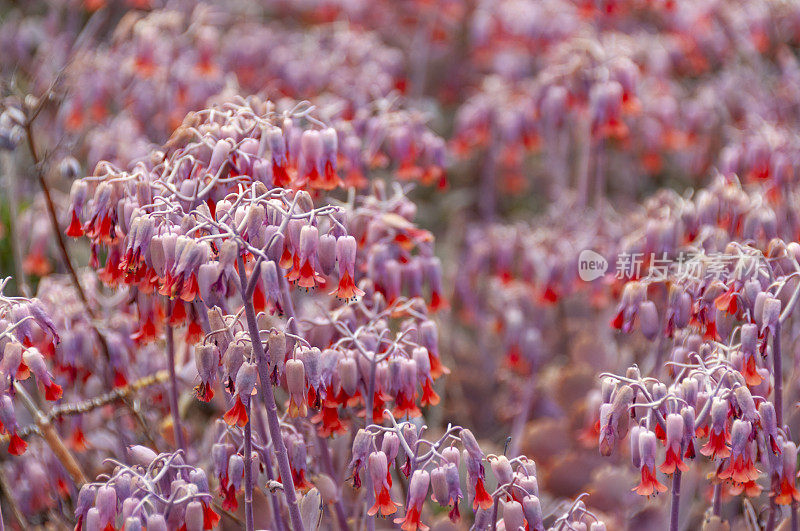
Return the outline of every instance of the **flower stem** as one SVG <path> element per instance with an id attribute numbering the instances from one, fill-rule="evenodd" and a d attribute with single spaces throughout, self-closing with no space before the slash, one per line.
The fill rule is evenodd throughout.
<path id="1" fill-rule="evenodd" d="M 781 324 L 778 320 L 774 326 L 772 341 L 774 385 L 774 402 L 777 424 L 781 430 L 783 427 L 783 408 L 782 369 L 782 364 L 781 341 L 780 337 L 781 331 Z"/>
<path id="2" fill-rule="evenodd" d="M 250 337 L 256 358 L 260 382 L 258 388 L 260 396 L 266 407 L 269 432 L 271 437 L 286 500 L 289 508 L 292 525 L 295 531 L 303 531 L 304 528 L 298 505 L 286 448 L 282 436 L 274 394 L 269 374 L 267 357 L 260 337 L 255 310 L 251 299 L 245 297 L 243 303 Z M 237 256 L 237 262 L 239 271 L 241 294 L 247 293 L 247 281 L 244 262 L 241 256 Z"/>
<path id="3" fill-rule="evenodd" d="M 682 472 L 678 468 L 674 472 L 672 480 L 672 498 L 671 503 L 670 526 L 670 531 L 678 531 L 679 527 L 680 493 Z"/>
<path id="4" fill-rule="evenodd" d="M 169 402 L 172 419 L 174 436 L 176 446 L 186 452 L 186 446 L 180 416 L 178 397 L 178 390 L 175 361 L 174 331 L 171 325 L 167 323 L 165 331 L 168 369 L 169 373 Z"/>
<path id="5" fill-rule="evenodd" d="M 321 464 L 323 469 L 330 477 L 333 481 L 335 485 L 339 485 L 330 455 L 328 444 L 326 439 L 318 435 L 317 438 Z M 349 527 L 342 503 L 341 496 L 341 489 L 337 488 L 337 498 L 334 504 L 335 515 L 339 526 L 343 531 L 347 531 Z"/>
<path id="6" fill-rule="evenodd" d="M 245 468 L 244 473 L 245 477 L 244 490 L 245 518 L 247 531 L 254 531 L 253 504 L 253 492 L 254 480 L 252 476 L 252 426 L 251 403 L 250 397 L 245 397 L 245 408 L 249 419 L 244 427 L 244 464 Z"/>
<path id="7" fill-rule="evenodd" d="M 285 530 L 280 503 L 275 492 L 269 489 L 269 495 L 271 502 L 273 512 L 275 531 L 283 531 Z M 256 419 L 256 428 L 264 444 L 268 446 L 269 437 L 266 431 L 266 422 L 263 417 L 263 413 L 260 407 L 255 407 Z M 274 480 L 273 471 L 268 447 L 263 456 L 267 479 L 270 481 Z"/>
<path id="8" fill-rule="evenodd" d="M 768 519 L 765 527 L 765 531 L 773 531 L 775 527 L 776 513 L 779 511 L 778 506 L 774 503 L 774 498 L 770 498 L 770 505 Z"/>

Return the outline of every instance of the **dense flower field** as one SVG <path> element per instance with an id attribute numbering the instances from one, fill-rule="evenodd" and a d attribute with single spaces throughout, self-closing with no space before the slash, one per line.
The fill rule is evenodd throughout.
<path id="1" fill-rule="evenodd" d="M 0 529 L 144 530 L 488 529 L 538 531 L 800 529 L 797 455 L 800 426 L 800 2 L 793 0 L 146 0 L 31 0 L 0 3 Z"/>

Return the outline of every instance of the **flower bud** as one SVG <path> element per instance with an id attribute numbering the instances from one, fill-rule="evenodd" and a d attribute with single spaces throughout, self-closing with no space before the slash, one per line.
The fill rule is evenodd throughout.
<path id="1" fill-rule="evenodd" d="M 794 483 L 795 472 L 797 467 L 797 446 L 791 441 L 783 442 L 783 446 L 781 454 L 782 458 L 783 476 L 787 478 L 792 478 L 792 483 Z"/>
<path id="2" fill-rule="evenodd" d="M 319 238 L 317 256 L 322 273 L 329 276 L 332 275 L 336 265 L 337 243 L 337 239 L 332 234 L 328 233 L 320 236 Z"/>
<path id="3" fill-rule="evenodd" d="M 219 352 L 215 345 L 208 344 L 197 344 L 194 351 L 196 368 L 200 377 L 203 382 L 210 382 L 215 380 L 216 372 L 219 366 Z"/>
<path id="4" fill-rule="evenodd" d="M 349 274 L 352 279 L 354 276 L 357 244 L 355 238 L 348 235 L 340 237 L 336 240 L 336 254 L 339 267 L 339 275 Z"/>
<path id="5" fill-rule="evenodd" d="M 198 468 L 191 471 L 189 475 L 191 483 L 197 487 L 198 492 L 205 493 L 209 492 L 209 485 L 207 476 L 204 470 L 200 468 Z"/>
<path id="6" fill-rule="evenodd" d="M 773 453 L 777 453 L 779 449 L 777 442 L 778 435 L 775 408 L 772 403 L 767 401 L 763 401 L 759 405 L 758 409 L 762 428 L 766 437 L 769 439 L 768 443 L 772 449 Z"/>
<path id="7" fill-rule="evenodd" d="M 206 304 L 206 306 L 210 306 L 217 302 L 216 298 L 219 292 L 215 291 L 215 286 L 220 279 L 221 272 L 219 262 L 210 262 L 199 265 L 196 276 L 197 278 L 198 290 L 202 299 Z"/>
<path id="8" fill-rule="evenodd" d="M 159 514 L 149 514 L 147 520 L 146 527 L 147 531 L 167 531 L 168 529 L 166 521 L 163 515 Z"/>
<path id="9" fill-rule="evenodd" d="M 649 340 L 653 340 L 658 335 L 659 329 L 658 313 L 654 302 L 648 300 L 641 303 L 639 307 L 639 317 L 642 334 Z"/>
<path id="10" fill-rule="evenodd" d="M 305 368 L 303 362 L 298 359 L 291 359 L 286 362 L 285 371 L 287 386 L 290 396 L 290 402 L 289 411 L 291 417 L 305 416 L 307 410 L 305 402 L 306 387 L 305 374 Z"/>
<path id="11" fill-rule="evenodd" d="M 219 476 L 223 476 L 227 469 L 229 455 L 235 450 L 231 447 L 233 445 L 217 443 L 211 446 L 211 454 L 215 475 Z"/>
<path id="12" fill-rule="evenodd" d="M 157 454 L 149 448 L 141 445 L 132 445 L 127 448 L 129 458 L 132 463 L 146 468 L 157 458 Z"/>
<path id="13" fill-rule="evenodd" d="M 764 301 L 761 323 L 761 327 L 762 331 L 768 327 L 774 327 L 778 322 L 781 310 L 781 303 L 779 299 L 773 298 L 768 298 Z"/>
<path id="14" fill-rule="evenodd" d="M 15 376 L 18 369 L 22 361 L 23 355 L 23 348 L 21 344 L 13 341 L 6 344 L 4 350 L 2 361 L 0 361 L 0 371 L 5 376 Z"/>
<path id="15" fill-rule="evenodd" d="M 247 347 L 238 342 L 231 342 L 228 347 L 223 358 L 223 364 L 225 369 L 225 373 L 230 380 L 234 382 L 242 365 L 243 365 L 247 352 Z"/>
<path id="16" fill-rule="evenodd" d="M 424 503 L 428 491 L 430 480 L 430 476 L 428 472 L 424 470 L 415 470 L 410 480 L 408 492 L 408 505 L 419 507 Z"/>
<path id="17" fill-rule="evenodd" d="M 444 507 L 449 505 L 449 494 L 446 476 L 445 468 L 441 466 L 430 471 L 430 479 L 432 491 L 432 498 L 440 505 Z"/>
<path id="18" fill-rule="evenodd" d="M 744 323 L 741 328 L 741 350 L 746 354 L 754 355 L 756 353 L 758 336 L 758 326 L 752 323 Z"/>
<path id="19" fill-rule="evenodd" d="M 184 516 L 185 531 L 202 531 L 204 528 L 204 512 L 202 504 L 197 501 L 193 501 L 187 504 Z"/>
<path id="20" fill-rule="evenodd" d="M 630 453 L 633 466 L 637 469 L 641 467 L 642 463 L 640 448 L 640 434 L 646 429 L 638 425 L 636 425 L 630 429 Z"/>
<path id="21" fill-rule="evenodd" d="M 683 440 L 684 428 L 684 422 L 683 418 L 680 414 L 672 413 L 666 416 L 666 445 L 679 448 Z"/>
<path id="22" fill-rule="evenodd" d="M 83 529 L 87 531 L 100 531 L 105 527 L 101 523 L 100 513 L 97 507 L 91 507 L 87 512 L 83 524 Z"/>
<path id="23" fill-rule="evenodd" d="M 743 452 L 746 444 L 747 444 L 752 428 L 750 423 L 744 420 L 736 419 L 733 423 L 731 430 L 731 446 L 733 455 L 738 455 Z"/>
<path id="24" fill-rule="evenodd" d="M 50 381 L 50 379 L 44 358 L 37 348 L 31 347 L 24 351 L 22 358 L 25 364 L 36 377 L 37 379 L 42 380 L 46 383 Z"/>
<path id="25" fill-rule="evenodd" d="M 141 531 L 142 529 L 141 519 L 138 517 L 130 516 L 125 519 L 124 524 L 124 531 Z"/>
<path id="26" fill-rule="evenodd" d="M 741 413 L 740 417 L 743 419 L 752 423 L 758 420 L 758 415 L 753 397 L 747 387 L 741 386 L 734 389 L 734 396 L 736 400 L 736 403 Z"/>
<path id="27" fill-rule="evenodd" d="M 214 146 L 208 166 L 208 172 L 215 175 L 223 163 L 229 156 L 234 147 L 233 142 L 229 139 L 222 139 L 217 141 L 216 145 Z"/>
<path id="28" fill-rule="evenodd" d="M 316 347 L 298 350 L 305 369 L 305 375 L 308 385 L 316 390 L 319 388 L 320 382 L 320 363 L 321 353 L 320 349 Z"/>
<path id="29" fill-rule="evenodd" d="M 399 451 L 399 444 L 400 446 L 399 437 L 394 432 L 387 432 L 384 436 L 382 442 L 381 449 L 387 456 L 388 463 L 393 463 L 397 456 Z"/>
<path id="30" fill-rule="evenodd" d="M 318 529 L 322 514 L 323 507 L 321 494 L 318 489 L 314 487 L 309 490 L 302 498 L 299 503 L 299 507 L 301 518 L 305 528 L 314 531 Z"/>
<path id="31" fill-rule="evenodd" d="M 525 522 L 522 505 L 518 502 L 513 500 L 503 504 L 503 520 L 505 525 L 505 529 L 509 531 L 518 531 L 525 528 L 524 524 Z"/>
<path id="32" fill-rule="evenodd" d="M 267 340 L 267 349 L 269 356 L 270 364 L 274 365 L 278 362 L 282 366 L 287 350 L 286 336 L 281 330 L 271 330 Z"/>
<path id="33" fill-rule="evenodd" d="M 470 457 L 477 460 L 481 460 L 484 455 L 471 431 L 467 429 L 462 429 L 459 436 L 463 445 L 465 450 L 469 453 Z"/>
<path id="34" fill-rule="evenodd" d="M 339 498 L 338 487 L 331 477 L 325 474 L 319 474 L 314 480 L 314 484 L 319 491 L 325 503 L 335 503 Z"/>
<path id="35" fill-rule="evenodd" d="M 763 312 L 765 303 L 769 296 L 768 292 L 759 292 L 756 296 L 754 304 L 753 313 L 753 318 L 756 323 L 763 323 Z"/>
<path id="36" fill-rule="evenodd" d="M 375 486 L 382 485 L 387 481 L 386 479 L 388 471 L 387 456 L 381 451 L 370 453 L 368 460 L 368 472 L 373 485 Z"/>
<path id="37" fill-rule="evenodd" d="M 460 464 L 460 453 L 458 449 L 452 446 L 445 448 L 442 452 L 443 457 L 446 461 L 453 464 L 458 468 Z"/>
<path id="38" fill-rule="evenodd" d="M 113 524 L 115 518 L 117 507 L 117 501 L 116 492 L 113 487 L 105 485 L 98 488 L 95 500 L 95 505 L 99 512 L 100 522 L 102 526 Z"/>
<path id="39" fill-rule="evenodd" d="M 714 398 L 711 407 L 711 422 L 714 427 L 718 431 L 723 428 L 728 415 L 729 407 L 728 402 L 719 398 Z"/>
<path id="40" fill-rule="evenodd" d="M 657 442 L 655 434 L 644 429 L 639 436 L 639 449 L 641 457 L 642 466 L 652 469 L 654 466 L 657 449 Z"/>
<path id="41" fill-rule="evenodd" d="M 510 461 L 504 456 L 499 456 L 495 459 L 492 459 L 490 463 L 493 472 L 498 482 L 498 485 L 509 485 L 512 481 L 514 476 Z"/>
<path id="42" fill-rule="evenodd" d="M 228 474 L 229 486 L 232 486 L 234 490 L 238 490 L 241 484 L 244 472 L 244 461 L 241 455 L 235 453 L 230 456 L 228 460 Z"/>
<path id="43" fill-rule="evenodd" d="M 310 225 L 304 225 L 301 230 L 300 233 L 299 257 L 301 265 L 310 259 L 316 261 L 316 257 L 319 240 L 319 236 L 317 227 Z"/>
<path id="44" fill-rule="evenodd" d="M 526 520 L 527 520 L 529 527 L 532 531 L 544 531 L 544 518 L 540 502 L 538 497 L 529 495 L 524 497 L 522 502 L 523 512 Z"/>
<path id="45" fill-rule="evenodd" d="M 258 376 L 256 363 L 244 362 L 237 373 L 236 378 L 236 392 L 241 396 L 250 396 L 256 393 L 256 389 L 255 388 Z"/>
<path id="46" fill-rule="evenodd" d="M 338 360 L 337 366 L 341 387 L 348 396 L 352 396 L 356 394 L 358 383 L 358 370 L 357 363 L 353 357 L 345 357 Z"/>

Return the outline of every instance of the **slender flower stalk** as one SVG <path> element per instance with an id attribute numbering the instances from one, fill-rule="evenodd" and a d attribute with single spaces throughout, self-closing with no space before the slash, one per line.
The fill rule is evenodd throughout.
<path id="1" fill-rule="evenodd" d="M 670 531 L 679 531 L 680 501 L 680 495 L 682 471 L 678 469 L 673 473 L 672 484 L 672 493 L 670 513 L 670 526 L 669 524 Z"/>
<path id="2" fill-rule="evenodd" d="M 253 531 L 255 528 L 253 510 L 253 491 L 255 480 L 253 476 L 252 447 L 252 407 L 250 397 L 247 397 L 245 405 L 248 420 L 244 428 L 244 497 L 245 513 L 246 531 Z"/>
<path id="3" fill-rule="evenodd" d="M 774 385 L 774 401 L 777 425 L 782 428 L 783 426 L 783 382 L 781 336 L 781 324 L 779 319 L 775 324 L 772 333 L 772 349 L 773 363 Z"/>
<path id="4" fill-rule="evenodd" d="M 284 493 L 289 510 L 293 529 L 297 531 L 303 531 L 304 525 L 300 513 L 291 471 L 287 454 L 281 431 L 273 389 L 270 383 L 271 379 L 267 370 L 267 358 L 260 337 L 255 311 L 251 300 L 245 298 L 243 302 L 248 329 L 252 343 L 259 375 L 259 395 L 266 407 L 268 427 L 283 486 Z M 237 260 L 239 272 L 241 293 L 246 294 L 248 281 L 245 271 L 244 261 L 238 255 Z"/>
<path id="5" fill-rule="evenodd" d="M 169 397 L 170 410 L 176 447 L 186 452 L 186 445 L 183 428 L 180 415 L 177 377 L 176 368 L 174 334 L 172 326 L 167 324 L 165 331 L 168 370 L 169 372 L 169 387 L 168 391 Z"/>

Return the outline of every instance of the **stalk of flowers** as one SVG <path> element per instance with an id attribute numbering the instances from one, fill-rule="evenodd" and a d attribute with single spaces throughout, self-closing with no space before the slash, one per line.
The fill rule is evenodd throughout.
<path id="1" fill-rule="evenodd" d="M 644 496 L 667 488 L 656 478 L 654 459 L 658 440 L 663 440 L 668 452 L 660 471 L 673 475 L 674 492 L 679 492 L 680 473 L 688 468 L 683 459 L 695 457 L 695 439 L 708 436 L 708 440 L 698 451 L 714 460 L 714 514 L 720 516 L 718 498 L 724 492 L 734 495 L 758 496 L 763 488 L 756 481 L 761 474 L 755 463 L 760 460 L 770 479 L 770 522 L 780 517 L 775 507 L 793 503 L 795 492 L 794 462 L 781 456 L 783 447 L 792 442 L 784 422 L 781 324 L 790 318 L 797 300 L 795 247 L 776 239 L 771 242 L 766 255 L 752 248 L 729 244 L 726 250 L 733 259 L 720 268 L 701 255 L 693 259 L 700 274 L 693 278 L 669 277 L 672 281 L 662 319 L 653 299 L 662 302 L 664 290 L 646 289 L 647 279 L 627 285 L 620 311 L 623 330 L 631 330 L 634 322 L 650 341 L 661 335 L 673 339 L 667 364 L 670 378 L 663 383 L 654 378 L 643 378 L 637 368 L 630 368 L 625 376 L 613 376 L 604 385 L 599 421 L 601 454 L 609 455 L 630 430 L 631 454 L 635 465 L 641 467 L 642 480 L 636 491 Z M 677 525 L 679 497 L 673 494 L 672 526 Z M 635 425 L 628 430 L 628 409 Z M 662 369 L 657 362 L 654 371 Z"/>
<path id="2" fill-rule="evenodd" d="M 81 487 L 75 507 L 76 529 L 89 531 L 96 529 L 118 529 L 123 528 L 127 530 L 152 529 L 158 530 L 177 529 L 195 530 L 214 529 L 220 521 L 220 516 L 212 508 L 207 475 L 203 469 L 194 467 L 186 463 L 181 451 L 157 454 L 147 446 L 129 446 L 127 460 L 128 464 L 112 459 L 106 461 L 115 467 L 110 474 L 100 475 L 96 481 L 87 483 Z"/>
<path id="3" fill-rule="evenodd" d="M 55 381 L 45 359 L 51 356 L 60 338 L 53 322 L 45 310 L 41 300 L 15 297 L 7 297 L 2 294 L 2 289 L 9 280 L 5 279 L 0 284 L 0 345 L 3 353 L 0 363 L 0 373 L 2 385 L 2 396 L 0 396 L 0 421 L 2 432 L 10 435 L 9 452 L 13 455 L 20 455 L 25 452 L 27 445 L 16 433 L 19 426 L 15 409 L 15 398 L 21 382 L 32 377 L 42 390 L 47 401 L 58 401 L 62 395 L 62 388 Z"/>
<path id="4" fill-rule="evenodd" d="M 265 341 L 269 362 L 265 377 L 284 386 L 288 395 L 287 413 L 299 422 L 306 416 L 321 438 L 346 432 L 349 424 L 358 422 L 357 415 L 365 416 L 367 411 L 380 411 L 392 399 L 395 403 L 395 416 L 421 416 L 420 407 L 438 403 L 438 396 L 433 388 L 433 381 L 447 370 L 438 359 L 436 324 L 426 318 L 423 301 L 399 299 L 395 304 L 387 306 L 382 295 L 369 291 L 361 301 L 332 310 L 322 309 L 306 318 L 298 317 L 297 334 L 278 328 L 270 328 L 270 316 L 259 312 L 257 319 L 260 335 Z M 242 375 L 245 368 L 252 367 L 252 349 L 247 343 L 244 322 L 235 316 L 224 316 L 215 308 L 208 313 L 213 332 L 195 350 L 200 381 L 196 391 L 199 399 L 211 399 L 216 382 L 226 382 L 223 391 L 233 403 L 223 417 L 231 425 L 246 426 L 250 418 L 245 408 L 250 395 L 241 386 L 253 384 L 243 384 Z M 309 487 L 304 475 L 293 463 L 305 463 L 305 457 L 292 459 L 292 448 L 302 448 L 287 442 L 294 485 L 302 491 Z M 392 340 L 386 333 L 395 326 L 403 330 Z"/>
<path id="5" fill-rule="evenodd" d="M 430 254 L 430 236 L 412 225 L 413 207 L 396 188 L 391 196 L 378 187 L 375 198 L 366 197 L 361 207 L 315 206 L 310 193 L 279 186 L 314 186 L 318 179 L 338 179 L 329 147 L 335 149 L 336 132 L 324 126 L 298 107 L 279 114 L 270 104 L 253 100 L 197 113 L 186 122 L 206 140 L 181 147 L 170 144 L 165 160 L 150 170 L 143 166 L 122 173 L 106 164 L 98 165 L 98 176 L 79 180 L 73 187 L 73 223 L 67 232 L 88 234 L 94 249 L 106 246 L 108 257 L 99 277 L 109 285 L 126 284 L 134 289 L 144 332 L 158 333 L 158 321 L 164 318 L 167 331 L 188 321 L 186 340 L 192 344 L 199 339 L 198 331 L 206 329 L 236 341 L 237 330 L 248 336 L 253 350 L 242 353 L 233 341 L 222 351 L 202 345 L 195 351 L 200 378 L 198 397 L 210 400 L 215 380 L 226 383 L 234 401 L 224 420 L 246 428 L 245 445 L 250 444 L 250 397 L 256 387 L 267 407 L 271 434 L 278 428 L 272 385 L 279 382 L 285 366 L 290 415 L 305 416 L 307 400 L 315 407 L 327 398 L 321 378 L 331 379 L 331 372 L 318 373 L 323 353 L 317 348 L 303 348 L 274 353 L 252 338 L 260 336 L 259 312 L 286 312 L 291 320 L 277 328 L 263 330 L 270 335 L 286 334 L 309 347 L 297 325 L 304 315 L 295 313 L 295 299 L 311 298 L 291 294 L 289 282 L 306 290 L 329 285 L 338 264 L 338 285 L 332 293 L 345 300 L 377 291 L 375 311 L 384 311 L 369 326 L 380 326 L 382 317 L 409 311 L 391 306 L 405 291 L 420 296 L 427 280 L 432 307 L 442 306 L 440 265 Z M 407 364 L 400 383 L 392 382 L 386 390 L 397 393 L 399 407 L 416 412 L 417 380 L 421 383 L 423 404 L 436 401 L 432 378 L 443 371 L 437 357 L 410 339 L 400 346 L 407 333 L 398 337 L 373 365 L 393 355 Z M 285 447 L 275 450 L 294 526 L 300 525 Z M 326 403 L 318 418 L 323 436 L 344 428 L 336 416 L 337 404 Z M 212 313 L 205 328 L 199 304 L 245 313 L 245 322 Z M 142 314 L 154 307 L 146 301 L 159 296 L 171 299 L 163 316 Z M 326 349 L 325 363 L 337 363 L 344 352 Z M 179 434 L 176 388 L 172 383 L 173 418 Z M 255 372 L 246 384 L 239 382 L 244 367 L 254 367 Z M 370 277 L 364 291 L 355 285 L 362 273 Z M 216 374 L 224 353 L 227 375 Z M 349 346 L 366 350 L 356 335 Z M 424 318 L 425 306 L 415 308 L 416 319 Z M 245 500 L 251 499 L 252 483 L 246 482 Z M 384 348 L 382 334 L 372 348 Z M 423 337 L 429 347 L 436 334 Z M 312 127 L 302 132 L 298 125 L 305 122 Z M 251 453 L 244 451 L 245 470 Z M 378 387 L 371 385 L 368 402 Z M 359 240 L 347 232 L 352 225 Z M 95 196 L 87 201 L 91 185 Z"/>
<path id="6" fill-rule="evenodd" d="M 427 315 L 424 303 L 418 299 L 401 299 L 388 306 L 379 295 L 368 293 L 362 300 L 347 307 L 336 310 L 330 315 L 323 314 L 307 320 L 306 324 L 313 324 L 314 333 L 307 336 L 314 343 L 320 340 L 328 345 L 311 365 L 320 365 L 308 374 L 308 406 L 321 411 L 311 419 L 318 424 L 321 436 L 343 431 L 347 428 L 340 418 L 349 411 L 349 417 L 362 416 L 368 421 L 380 422 L 384 410 L 390 402 L 394 402 L 393 412 L 396 418 L 422 416 L 421 408 L 439 404 L 439 397 L 434 388 L 434 382 L 449 371 L 438 358 L 438 327 Z M 311 354 L 316 347 L 299 352 Z M 399 330 L 391 336 L 393 328 Z"/>
<path id="7" fill-rule="evenodd" d="M 545 516 L 539 494 L 535 462 L 523 456 L 510 459 L 504 456 L 486 455 L 470 431 L 461 427 L 448 425 L 443 435 L 436 439 L 423 438 L 428 426 L 419 427 L 409 422 L 396 423 L 388 409 L 385 414 L 391 421 L 391 426 L 371 425 L 358 431 L 353 441 L 353 457 L 349 467 L 352 471 L 355 487 L 361 489 L 363 475 L 372 484 L 374 505 L 366 513 L 371 516 L 392 517 L 400 507 L 405 507 L 405 515 L 393 519 L 405 531 L 430 528 L 423 520 L 423 508 L 430 492 L 431 500 L 449 510 L 449 517 L 455 524 L 461 520 L 460 506 L 463 500 L 468 501 L 475 515 L 475 527 L 480 528 L 495 527 L 509 529 L 545 529 Z M 603 529 L 601 521 L 577 499 L 566 512 L 546 528 L 556 529 L 567 522 L 574 524 L 594 522 L 592 529 Z M 409 478 L 405 503 L 396 502 L 392 491 L 393 483 L 403 477 Z M 484 462 L 489 462 L 497 486 L 494 492 L 488 490 Z M 466 491 L 461 489 L 462 470 L 466 472 Z"/>
<path id="8" fill-rule="evenodd" d="M 229 109 L 233 116 L 213 113 L 207 140 L 173 151 L 169 159 L 151 171 L 138 167 L 131 173 L 121 173 L 105 164 L 98 165 L 98 176 L 77 181 L 73 187 L 72 222 L 66 232 L 72 235 L 87 234 L 93 241 L 94 253 L 101 245 L 109 249 L 107 261 L 100 274 L 104 283 L 136 285 L 141 293 L 157 292 L 166 296 L 179 296 L 183 302 L 174 303 L 169 318 L 174 326 L 189 318 L 193 339 L 199 331 L 197 312 L 187 304 L 198 298 L 200 266 L 209 257 L 218 257 L 218 265 L 204 265 L 203 279 L 214 277 L 214 285 L 224 298 L 236 254 L 208 243 L 228 236 L 213 234 L 215 224 L 236 222 L 244 240 L 260 248 L 264 240 L 272 243 L 279 267 L 289 270 L 288 279 L 307 289 L 323 283 L 320 268 L 314 269 L 317 249 L 339 253 L 346 266 L 341 272 L 337 294 L 346 299 L 359 291 L 354 285 L 356 274 L 352 247 L 340 222 L 330 216 L 332 208 L 303 212 L 289 224 L 285 209 L 289 204 L 289 191 L 279 187 L 268 189 L 265 185 L 314 183 L 325 172 L 327 183 L 335 178 L 333 159 L 327 158 L 323 136 L 331 138 L 335 146 L 335 132 L 328 128 L 322 136 L 312 129 L 300 134 L 288 119 L 286 138 L 268 122 L 261 125 L 271 132 L 266 137 L 241 139 L 235 149 L 232 140 L 214 138 L 214 131 L 227 131 L 219 120 L 231 121 L 251 134 L 260 134 L 237 120 L 260 122 L 247 106 L 232 105 Z M 409 251 L 430 237 L 406 221 L 414 207 L 397 195 L 387 198 L 387 205 L 365 203 L 366 208 L 354 212 L 357 231 L 367 230 L 369 214 L 378 215 L 374 207 L 385 206 L 398 211 L 400 216 L 381 214 L 385 231 L 355 232 L 365 244 L 376 246 L 393 240 L 406 249 L 388 250 L 399 259 L 410 260 Z M 430 280 L 433 304 L 441 304 L 437 262 L 431 258 L 424 267 Z M 388 262 L 385 275 L 376 275 L 388 299 L 396 297 L 393 266 Z M 238 184 L 256 180 L 263 190 L 254 198 L 245 193 L 224 195 Z M 142 315 L 144 340 L 155 331 L 155 315 Z M 274 279 L 265 271 L 265 281 L 256 285 L 256 298 L 266 303 L 265 283 Z M 195 181 L 203 176 L 198 160 L 205 155 L 209 172 L 202 187 Z M 328 219 L 328 225 L 303 227 L 306 219 Z M 285 141 L 302 136 L 304 142 L 291 148 L 288 156 Z M 276 235 L 286 220 L 288 237 Z M 250 152 L 269 148 L 265 159 Z M 311 199 L 306 194 L 299 203 L 304 210 Z M 198 240 L 184 249 L 187 234 Z M 326 255 L 326 270 L 330 269 L 332 255 Z M 173 255 L 173 244 L 176 252 L 187 253 L 186 257 Z M 277 116 L 268 111 L 268 120 L 278 120 Z M 237 216 L 246 215 L 245 227 Z M 169 207 L 168 198 L 180 203 Z M 109 208 L 116 201 L 120 208 Z"/>

